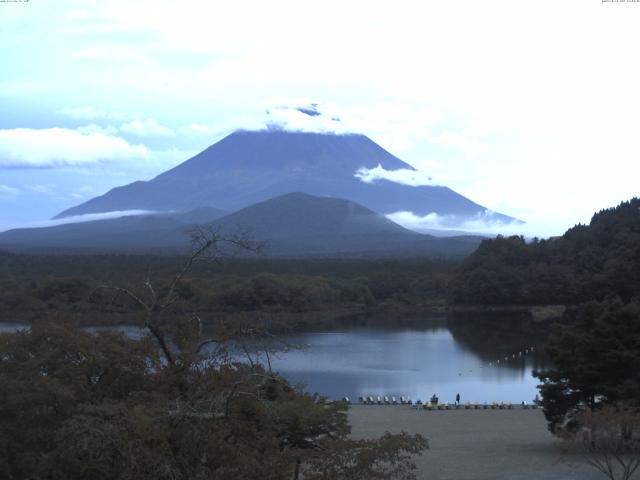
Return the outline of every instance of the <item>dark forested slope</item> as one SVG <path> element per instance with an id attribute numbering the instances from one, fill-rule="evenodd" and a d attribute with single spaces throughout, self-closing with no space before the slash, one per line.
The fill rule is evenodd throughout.
<path id="1" fill-rule="evenodd" d="M 599 300 L 616 295 L 626 301 L 640 294 L 640 198 L 634 198 L 613 208 L 600 211 L 594 215 L 589 225 L 578 225 L 568 230 L 563 236 L 544 240 L 537 240 L 527 243 L 523 237 L 500 237 L 484 241 L 476 251 L 464 261 L 458 271 L 453 287 L 454 301 L 459 304 L 575 304 L 590 300 Z"/>

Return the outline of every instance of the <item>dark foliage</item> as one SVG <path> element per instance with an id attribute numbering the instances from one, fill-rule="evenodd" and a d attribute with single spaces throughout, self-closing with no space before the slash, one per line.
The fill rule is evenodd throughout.
<path id="1" fill-rule="evenodd" d="M 151 337 L 142 341 L 133 341 L 112 333 L 91 335 L 69 324 L 43 322 L 34 324 L 30 331 L 0 335 L 0 480 L 39 479 L 229 479 L 291 479 L 297 469 L 305 478 L 322 479 L 414 478 L 410 454 L 418 454 L 427 447 L 421 436 L 388 435 L 378 440 L 351 441 L 343 403 L 327 403 L 323 398 L 306 394 L 258 366 L 229 362 L 224 355 L 204 359 L 179 355 L 171 366 L 166 364 Z"/>
<path id="2" fill-rule="evenodd" d="M 378 303 L 391 300 L 406 303 L 442 303 L 447 296 L 447 283 L 456 264 L 448 262 L 416 261 L 290 260 L 237 259 L 223 261 L 213 265 L 205 263 L 194 265 L 188 279 L 182 280 L 176 288 L 181 298 L 189 302 L 190 308 L 205 317 L 209 314 L 250 311 L 303 313 L 348 307 L 369 308 Z M 54 313 L 70 315 L 85 324 L 125 323 L 134 321 L 130 316 L 132 301 L 95 290 L 96 286 L 104 284 L 139 285 L 150 275 L 161 289 L 167 288 L 182 261 L 180 257 L 142 256 L 32 256 L 0 253 L 0 319 L 5 321 L 30 320 Z"/>
<path id="3" fill-rule="evenodd" d="M 640 407 L 640 313 L 640 302 L 636 300 L 626 304 L 619 299 L 605 302 L 590 302 L 569 310 L 566 315 L 568 324 L 548 340 L 547 352 L 555 366 L 552 370 L 536 372 L 536 376 L 543 382 L 540 388 L 545 415 L 549 423 L 550 430 L 556 432 L 577 427 L 576 416 L 585 410 L 596 409 L 605 404 L 629 404 Z"/>
<path id="4" fill-rule="evenodd" d="M 464 260 L 457 273 L 453 288 L 454 301 L 459 304 L 496 305 L 503 304 L 574 304 L 616 296 L 626 301 L 640 294 L 640 199 L 635 198 L 616 207 L 595 214 L 588 226 L 578 225 L 567 231 L 562 237 L 526 242 L 523 237 L 501 237 L 483 242 L 475 253 Z"/>
<path id="5" fill-rule="evenodd" d="M 196 265 L 217 260 L 227 255 L 227 246 L 255 252 L 256 243 L 247 238 L 225 236 L 210 229 L 194 232 L 191 253 L 161 285 L 149 277 L 135 285 L 101 284 L 92 288 L 93 297 L 113 296 L 110 301 L 137 316 L 136 324 L 148 334 L 137 342 L 116 334 L 91 334 L 68 323 L 36 321 L 29 330 L 0 336 L 0 480 L 45 479 L 230 479 L 262 479 L 309 478 L 324 479 L 415 478 L 409 455 L 421 453 L 428 445 L 422 436 L 387 435 L 378 440 L 351 441 L 346 416 L 347 403 L 327 403 L 323 397 L 308 395 L 274 373 L 263 368 L 244 347 L 246 362 L 238 362 L 231 349 L 248 339 L 259 341 L 270 332 L 234 325 L 227 329 L 223 323 L 205 338 L 199 315 L 191 308 L 197 289 L 186 277 Z M 297 285 L 281 285 L 279 280 L 263 275 L 252 280 L 251 288 L 260 302 L 278 303 L 289 290 L 304 291 Z M 41 302 L 61 296 L 67 304 L 85 284 L 60 278 L 38 289 Z M 325 297 L 331 289 L 325 281 L 315 281 L 306 297 Z M 213 348 L 204 356 L 205 344 Z"/>
<path id="6" fill-rule="evenodd" d="M 640 199 L 635 198 L 616 207 L 595 214 L 588 226 L 579 225 L 567 231 L 562 237 L 526 242 L 523 237 L 498 238 L 483 242 L 477 251 L 462 263 L 453 282 L 454 302 L 461 304 L 513 304 L 517 305 L 562 304 L 569 306 L 556 333 L 549 338 L 546 350 L 555 368 L 535 373 L 542 382 L 540 388 L 545 415 L 553 433 L 575 429 L 582 412 L 620 403 L 640 406 L 640 375 L 637 367 L 640 362 Z"/>

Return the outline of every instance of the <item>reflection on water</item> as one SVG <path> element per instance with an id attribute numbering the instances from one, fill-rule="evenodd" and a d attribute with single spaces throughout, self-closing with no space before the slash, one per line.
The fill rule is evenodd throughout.
<path id="1" fill-rule="evenodd" d="M 391 329 L 360 327 L 352 329 L 322 333 L 304 333 L 281 336 L 267 348 L 274 352 L 270 357 L 272 368 L 294 382 L 303 382 L 309 392 L 317 392 L 330 398 L 348 397 L 355 399 L 360 396 L 409 396 L 413 399 L 426 399 L 435 393 L 442 402 L 452 402 L 458 392 L 463 402 L 512 402 L 531 401 L 537 393 L 537 379 L 532 377 L 531 371 L 545 367 L 545 361 L 539 352 L 539 347 L 532 353 L 524 354 L 525 349 L 530 347 L 531 338 L 527 336 L 516 336 L 496 342 L 488 350 L 486 335 L 460 335 L 454 327 L 455 336 L 447 329 Z M 90 327 L 88 331 L 117 330 L 132 338 L 139 338 L 145 333 L 137 327 L 125 326 L 121 327 Z M 12 331 L 29 325 L 0 323 L 0 332 Z M 254 344 L 251 349 L 255 353 L 261 349 Z M 259 359 L 266 365 L 266 358 L 263 354 Z M 502 359 L 498 366 L 495 359 Z"/>
<path id="2" fill-rule="evenodd" d="M 114 332 L 121 333 L 130 338 L 134 340 L 139 340 L 143 338 L 148 332 L 144 329 L 139 327 L 124 325 L 117 326 L 99 326 L 87 327 L 84 329 L 90 333 L 109 332 Z"/>
<path id="3" fill-rule="evenodd" d="M 14 332 L 20 330 L 29 329 L 29 325 L 28 324 L 20 323 L 10 323 L 0 322 L 0 333 L 7 333 Z"/>
<path id="4" fill-rule="evenodd" d="M 121 333 L 130 338 L 136 340 L 141 339 L 147 332 L 143 329 L 138 327 L 127 325 L 121 325 L 119 326 L 96 326 L 86 327 L 83 329 L 90 333 L 107 332 L 116 332 Z M 25 323 L 10 323 L 0 322 L 0 333 L 8 333 L 17 331 L 30 329 L 30 325 Z"/>
<path id="5" fill-rule="evenodd" d="M 544 367 L 544 360 L 536 353 L 524 354 L 524 349 L 530 346 L 522 342 L 516 345 L 504 345 L 493 354 L 496 359 L 509 355 L 509 360 L 498 365 L 491 360 L 473 352 L 468 346 L 455 340 L 449 329 L 415 330 L 394 330 L 359 328 L 336 332 L 289 335 L 285 339 L 289 344 L 307 346 L 302 349 L 294 349 L 279 353 L 271 359 L 272 368 L 291 380 L 305 383 L 309 392 L 317 392 L 332 398 L 347 396 L 353 399 L 367 395 L 410 396 L 414 399 L 425 399 L 436 393 L 443 402 L 452 402 L 458 392 L 462 401 L 483 402 L 501 401 L 508 402 L 530 401 L 536 396 L 538 382 L 531 374 L 532 370 Z M 515 353 L 517 358 L 510 358 Z"/>

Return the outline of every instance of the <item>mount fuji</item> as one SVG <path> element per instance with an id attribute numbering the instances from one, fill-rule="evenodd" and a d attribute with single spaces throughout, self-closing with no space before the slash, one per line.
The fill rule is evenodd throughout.
<path id="1" fill-rule="evenodd" d="M 316 196 L 339 198 L 352 201 L 383 215 L 404 211 L 422 216 L 430 214 L 445 216 L 455 223 L 461 224 L 487 214 L 486 208 L 444 186 L 411 186 L 382 179 L 366 182 L 356 175 L 361 169 L 375 169 L 379 167 L 387 171 L 416 170 L 362 134 L 322 134 L 270 129 L 261 131 L 240 131 L 234 132 L 190 159 L 148 181 L 139 181 L 113 189 L 105 194 L 62 212 L 55 219 L 93 213 L 134 210 L 145 210 L 157 212 L 184 212 L 203 207 L 211 207 L 230 212 L 288 193 L 301 192 Z M 492 212 L 492 220 L 509 223 L 516 219 Z"/>

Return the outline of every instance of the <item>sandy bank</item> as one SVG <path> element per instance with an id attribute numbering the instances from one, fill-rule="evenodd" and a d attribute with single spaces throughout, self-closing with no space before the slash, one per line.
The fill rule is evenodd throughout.
<path id="1" fill-rule="evenodd" d="M 426 411 L 405 406 L 352 405 L 349 416 L 354 439 L 378 436 L 387 431 L 394 433 L 404 431 L 423 434 L 430 441 L 430 449 L 416 460 L 419 479 L 440 480 L 564 480 L 568 479 L 595 480 L 604 478 L 591 467 L 585 465 L 580 457 L 566 454 L 561 441 L 557 440 L 547 431 L 544 416 L 540 410 L 468 410 Z"/>

